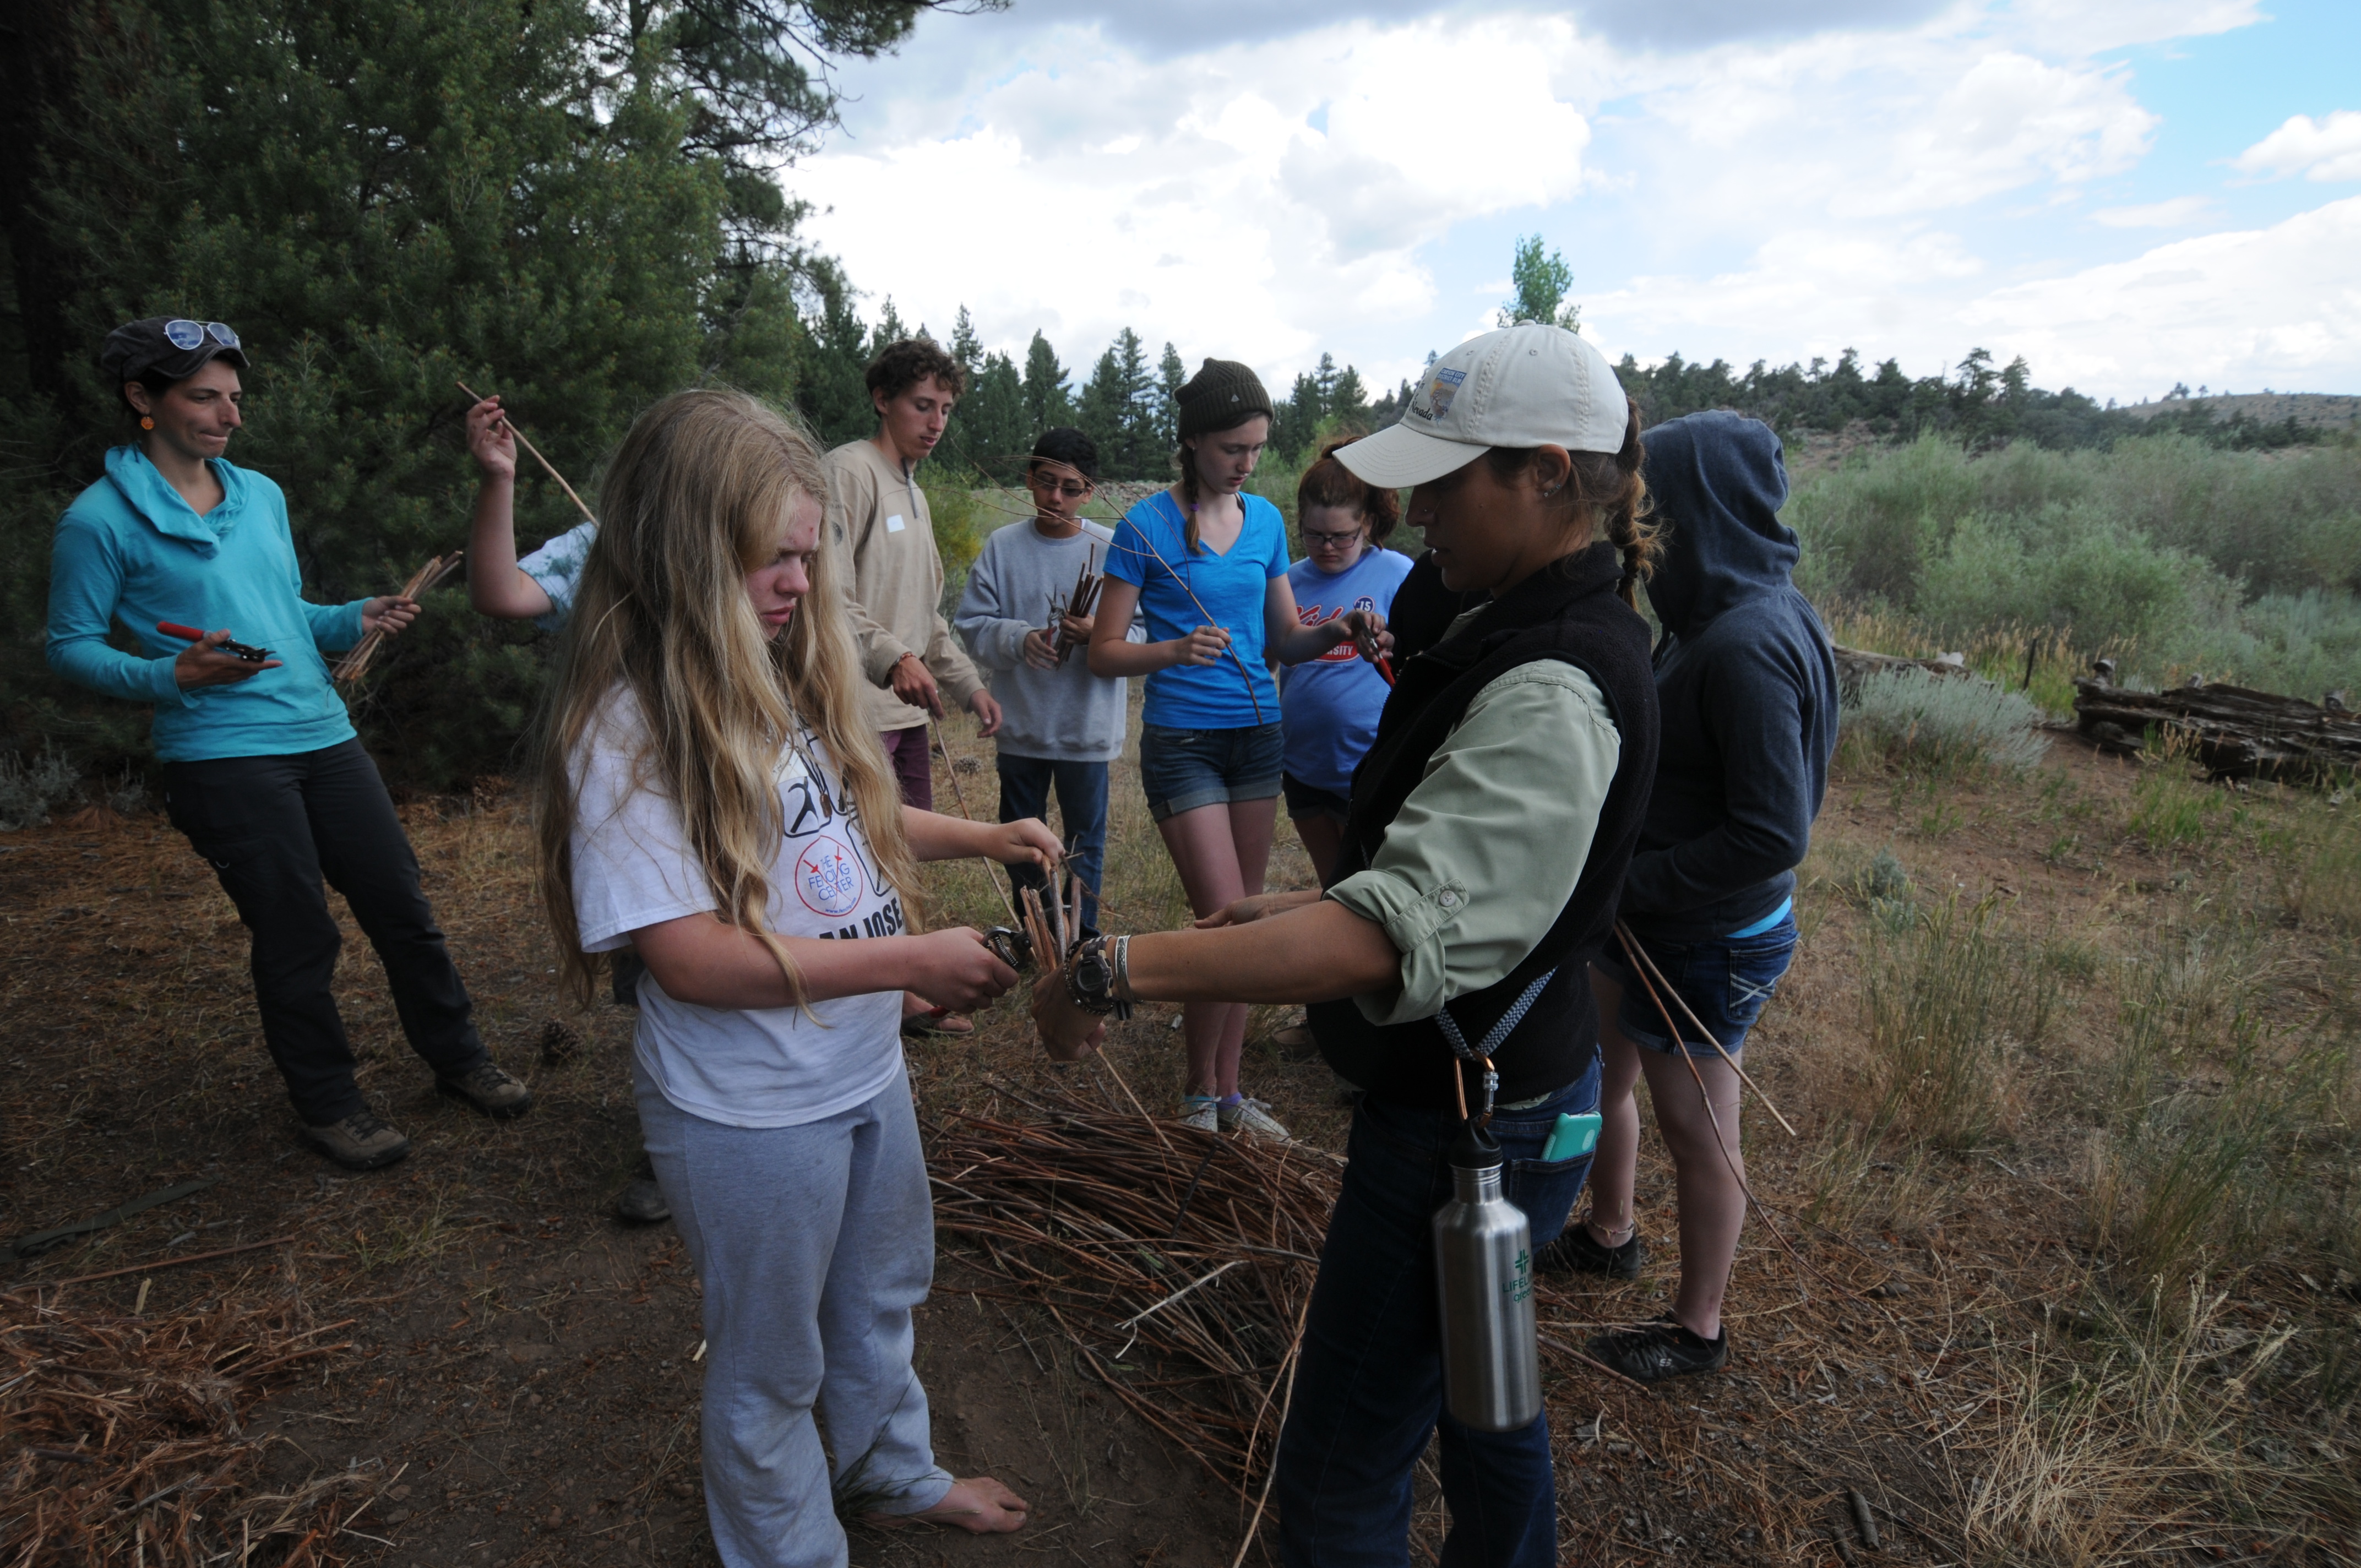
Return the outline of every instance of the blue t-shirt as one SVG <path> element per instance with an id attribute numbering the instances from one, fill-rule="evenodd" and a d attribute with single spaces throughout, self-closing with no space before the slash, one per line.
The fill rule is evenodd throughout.
<path id="1" fill-rule="evenodd" d="M 1175 641 L 1209 623 L 1227 630 L 1236 660 L 1224 656 L 1211 665 L 1177 665 L 1151 674 L 1147 679 L 1143 722 L 1170 729 L 1235 729 L 1279 719 L 1279 694 L 1266 665 L 1264 616 L 1268 580 L 1287 575 L 1290 564 L 1284 524 L 1278 509 L 1261 497 L 1241 495 L 1245 519 L 1239 535 L 1225 554 L 1202 544 L 1193 554 L 1185 549 L 1183 513 L 1170 493 L 1159 491 L 1131 509 L 1116 530 L 1107 560 L 1106 575 L 1138 587 L 1149 641 Z"/>
<path id="2" fill-rule="evenodd" d="M 1371 743 L 1389 689 L 1377 670 L 1346 641 L 1314 661 L 1282 668 L 1279 678 L 1283 709 L 1285 772 L 1303 784 L 1348 796 L 1353 772 Z M 1343 574 L 1327 575 L 1308 560 L 1290 566 L 1288 575 L 1296 600 L 1300 623 L 1319 626 L 1357 608 L 1389 614 L 1396 591 L 1413 565 L 1410 557 L 1381 547 L 1370 547 Z"/>

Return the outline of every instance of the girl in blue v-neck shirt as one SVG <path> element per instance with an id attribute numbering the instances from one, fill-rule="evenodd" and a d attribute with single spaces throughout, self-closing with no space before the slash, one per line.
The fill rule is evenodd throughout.
<path id="1" fill-rule="evenodd" d="M 1268 665 L 1301 663 L 1349 641 L 1371 656 L 1383 645 L 1383 616 L 1360 609 L 1316 627 L 1301 626 L 1287 575 L 1290 563 L 1283 521 L 1271 502 L 1242 492 L 1268 438 L 1272 405 L 1253 369 L 1237 362 L 1208 359 L 1179 393 L 1180 479 L 1132 509 L 1115 532 L 1090 655 L 1092 673 L 1103 677 L 1147 675 L 1139 767 L 1149 806 L 1195 912 L 1202 916 L 1263 888 L 1283 773 L 1279 696 Z M 1284 1138 L 1287 1132 L 1239 1088 L 1238 1069 L 1249 1009 L 1243 1004 L 1205 1002 L 1183 1009 L 1188 1057 L 1182 1121 L 1193 1126 Z M 1148 641 L 1123 641 L 1136 607 L 1146 618 Z"/>

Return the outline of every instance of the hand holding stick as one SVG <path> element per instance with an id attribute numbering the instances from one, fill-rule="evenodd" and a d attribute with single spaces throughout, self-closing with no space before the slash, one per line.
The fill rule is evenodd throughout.
<path id="1" fill-rule="evenodd" d="M 586 521 L 596 521 L 594 514 L 570 485 L 540 451 L 513 423 L 503 410 L 500 417 L 517 440 L 575 503 Z M 455 379 L 455 384 L 469 397 L 479 402 L 486 400 L 464 383 Z"/>
<path id="2" fill-rule="evenodd" d="M 436 555 L 412 576 L 397 597 L 412 601 L 458 571 L 464 563 L 464 549 L 445 556 Z M 363 676 L 386 637 L 387 631 L 381 627 L 370 630 L 338 663 L 332 673 L 335 682 L 352 684 Z"/>

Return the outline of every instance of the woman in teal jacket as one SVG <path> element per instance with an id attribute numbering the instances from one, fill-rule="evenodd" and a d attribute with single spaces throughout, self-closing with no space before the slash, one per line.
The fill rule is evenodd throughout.
<path id="1" fill-rule="evenodd" d="M 388 794 L 334 689 L 323 652 L 348 648 L 371 629 L 395 634 L 418 614 L 415 601 L 390 595 L 327 607 L 304 601 L 283 495 L 269 478 L 235 466 L 222 455 L 241 422 L 239 370 L 248 363 L 236 334 L 225 325 L 152 317 L 120 327 L 106 339 L 100 365 L 140 424 L 138 438 L 106 453 L 106 476 L 83 490 L 60 519 L 53 553 L 46 656 L 59 673 L 108 695 L 156 704 L 152 730 L 171 819 L 213 866 L 251 934 L 251 967 L 265 1038 L 310 1142 L 348 1168 L 376 1168 L 403 1157 L 410 1141 L 373 1114 L 355 1081 L 355 1060 L 330 989 L 341 938 L 322 880 L 340 891 L 381 959 L 405 1033 L 443 1089 L 492 1115 L 513 1116 L 530 1108 L 530 1091 L 491 1062 L 471 1021 L 472 1004 L 421 889 L 418 863 Z M 106 641 L 118 620 L 140 646 L 125 653 Z M 200 640 L 174 636 L 165 625 L 203 630 Z"/>

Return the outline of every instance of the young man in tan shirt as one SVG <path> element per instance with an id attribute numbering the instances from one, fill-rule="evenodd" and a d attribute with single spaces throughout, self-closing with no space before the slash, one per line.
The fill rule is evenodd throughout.
<path id="1" fill-rule="evenodd" d="M 880 688 L 870 699 L 871 715 L 895 768 L 905 804 L 932 810 L 928 720 L 942 716 L 942 693 L 975 714 L 982 737 L 997 732 L 1001 713 L 939 610 L 944 575 L 925 493 L 915 480 L 915 468 L 939 441 L 965 378 L 961 366 L 933 342 L 922 337 L 892 344 L 868 368 L 865 378 L 880 422 L 874 437 L 846 444 L 827 454 L 829 520 L 836 540 L 849 548 L 853 572 L 851 609 L 854 636 L 868 677 Z"/>
<path id="2" fill-rule="evenodd" d="M 939 611 L 944 575 L 925 494 L 915 479 L 915 467 L 939 443 L 965 379 L 961 367 L 931 340 L 922 337 L 892 344 L 867 369 L 865 379 L 880 422 L 874 437 L 846 444 L 827 454 L 828 521 L 853 564 L 848 612 L 865 673 L 877 688 L 868 702 L 906 804 L 928 811 L 933 807 L 929 719 L 942 717 L 942 693 L 972 712 L 983 738 L 998 732 L 1002 713 Z M 970 1035 L 972 1022 L 913 994 L 905 994 L 905 1029 L 925 1033 Z"/>

